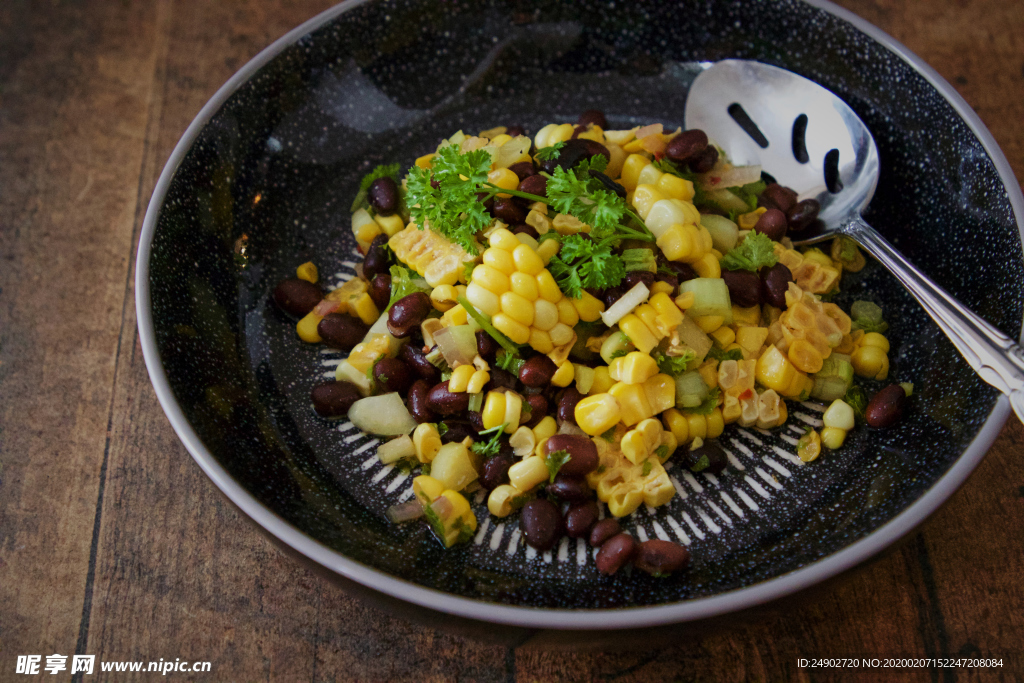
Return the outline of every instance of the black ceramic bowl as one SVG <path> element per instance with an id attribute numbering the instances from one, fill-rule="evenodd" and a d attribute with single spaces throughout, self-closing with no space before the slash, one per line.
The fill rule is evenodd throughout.
<path id="1" fill-rule="evenodd" d="M 912 299 L 877 265 L 847 280 L 838 304 L 869 296 L 882 304 L 891 323 L 891 378 L 916 385 L 908 416 L 887 431 L 855 430 L 844 447 L 805 467 L 792 454 L 801 425 L 819 425 L 821 407 L 792 404 L 789 426 L 772 434 L 731 427 L 723 437 L 732 465 L 717 477 L 671 468 L 680 495 L 656 513 L 643 509 L 623 521 L 631 534 L 687 542 L 693 555 L 692 568 L 669 578 L 596 574 L 591 550 L 573 540 L 539 556 L 522 544 L 514 516 L 498 524 L 483 511 L 474 543 L 443 551 L 420 524 L 390 525 L 382 515 L 387 506 L 409 497 L 409 476 L 375 461 L 373 441 L 350 426 L 316 418 L 308 401 L 311 389 L 341 358 L 298 341 L 293 325 L 268 304 L 268 295 L 298 264 L 312 259 L 329 284 L 350 278 L 359 259 L 349 227 L 349 206 L 361 176 L 376 164 L 398 161 L 407 166 L 453 132 L 519 123 L 532 133 L 549 121 L 573 121 L 585 109 L 603 109 L 614 127 L 657 121 L 679 126 L 694 63 L 732 57 L 762 60 L 805 75 L 842 96 L 869 126 L 878 142 L 882 173 L 867 219 L 936 281 L 1013 338 L 1020 335 L 1022 314 L 1021 193 L 1004 157 L 976 115 L 937 74 L 880 31 L 828 3 L 710 1 L 675 3 L 397 1 L 341 4 L 280 39 L 237 73 L 202 110 L 173 153 L 154 192 L 142 233 L 138 259 L 138 319 L 147 364 L 163 408 L 194 458 L 231 500 L 278 540 L 335 573 L 391 596 L 442 612 L 506 624 L 573 629 L 630 628 L 699 619 L 759 604 L 821 581 L 863 561 L 911 530 L 948 497 L 978 463 L 1008 415 L 1008 403 L 975 375 Z"/>

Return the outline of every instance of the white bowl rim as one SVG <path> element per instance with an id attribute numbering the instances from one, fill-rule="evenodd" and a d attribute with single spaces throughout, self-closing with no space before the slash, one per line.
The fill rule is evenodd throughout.
<path id="1" fill-rule="evenodd" d="M 171 424 L 190 454 L 215 485 L 250 518 L 291 548 L 341 576 L 398 599 L 441 612 L 472 619 L 527 628 L 579 630 L 598 630 L 648 627 L 704 619 L 764 604 L 826 580 L 865 562 L 916 528 L 955 492 L 981 460 L 994 441 L 1010 413 L 1008 397 L 1001 395 L 981 429 L 961 456 L 935 484 L 905 510 L 868 535 L 833 554 L 775 578 L 713 596 L 663 605 L 627 608 L 580 610 L 510 606 L 457 596 L 397 578 L 334 551 L 283 520 L 238 484 L 204 446 L 176 401 L 160 360 L 151 313 L 149 282 L 149 258 L 159 213 L 175 172 L 201 131 L 218 110 L 251 76 L 289 46 L 341 14 L 370 0 L 348 0 L 306 21 L 271 44 L 235 73 L 201 109 L 173 150 L 155 186 L 140 233 L 135 280 L 138 329 L 145 362 L 158 399 Z M 1002 151 L 978 115 L 943 77 L 899 42 L 869 22 L 827 0 L 803 0 L 853 25 L 909 64 L 937 90 L 967 124 L 990 156 L 1004 185 L 1024 243 L 1024 196 Z"/>

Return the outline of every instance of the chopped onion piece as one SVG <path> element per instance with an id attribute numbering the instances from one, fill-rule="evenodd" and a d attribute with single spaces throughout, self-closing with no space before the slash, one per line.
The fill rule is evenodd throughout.
<path id="1" fill-rule="evenodd" d="M 424 513 L 422 505 L 416 498 L 409 501 L 391 506 L 387 509 L 386 514 L 389 520 L 393 523 L 397 524 L 412 520 L 421 517 Z"/>
<path id="2" fill-rule="evenodd" d="M 579 435 L 589 437 L 577 424 L 567 421 L 559 421 L 559 425 L 558 434 Z"/>
<path id="3" fill-rule="evenodd" d="M 648 135 L 641 140 L 641 146 L 644 150 L 656 155 L 665 151 L 667 144 L 661 135 Z"/>
<path id="4" fill-rule="evenodd" d="M 444 519 L 448 517 L 453 511 L 453 506 L 451 502 L 447 497 L 442 495 L 431 503 L 430 508 L 436 513 L 439 518 Z"/>
<path id="5" fill-rule="evenodd" d="M 398 461 L 402 459 L 415 456 L 415 448 L 412 439 L 407 435 L 402 435 L 395 439 L 386 442 L 380 445 L 377 450 L 377 456 L 381 463 L 388 464 Z"/>
<path id="6" fill-rule="evenodd" d="M 467 325 L 456 325 L 458 326 L 445 327 L 433 333 L 434 340 L 448 365 L 453 369 L 460 365 L 471 364 L 478 351 L 474 331 Z"/>
<path id="7" fill-rule="evenodd" d="M 735 167 L 718 171 L 713 170 L 707 173 L 698 175 L 695 183 L 703 190 L 713 190 L 746 185 L 760 180 L 762 167 L 757 165 Z"/>
<path id="8" fill-rule="evenodd" d="M 332 300 L 324 299 L 315 306 L 313 313 L 318 316 L 323 317 L 338 310 L 340 307 L 340 302 Z"/>
<path id="9" fill-rule="evenodd" d="M 616 324 L 626 315 L 636 307 L 646 301 L 650 294 L 650 290 L 641 281 L 621 297 L 607 310 L 601 313 L 602 318 L 605 324 L 610 327 Z"/>
<path id="10" fill-rule="evenodd" d="M 636 131 L 635 136 L 638 139 L 642 139 L 650 135 L 663 133 L 664 127 L 662 123 L 654 123 L 643 127 Z"/>
<path id="11" fill-rule="evenodd" d="M 373 396 L 361 399 L 353 403 L 349 411 L 348 418 L 356 427 L 366 433 L 387 436 L 406 434 L 411 433 L 417 425 L 397 391 L 379 396 Z"/>

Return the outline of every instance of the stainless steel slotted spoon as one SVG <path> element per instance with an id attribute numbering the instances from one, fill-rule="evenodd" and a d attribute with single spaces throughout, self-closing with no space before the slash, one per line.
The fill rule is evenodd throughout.
<path id="1" fill-rule="evenodd" d="M 875 141 L 866 126 L 847 104 L 822 86 L 784 69 L 749 60 L 726 60 L 714 63 L 696 77 L 690 89 L 685 110 L 686 127 L 703 129 L 711 139 L 726 150 L 736 165 L 758 165 L 798 193 L 800 199 L 816 198 L 820 203 L 823 228 L 811 234 L 801 232 L 794 245 L 814 244 L 841 235 L 849 236 L 885 266 L 910 291 L 973 368 L 987 382 L 1008 396 L 1018 417 L 1024 422 L 1024 349 L 942 289 L 889 244 L 861 215 L 873 196 L 879 176 L 879 160 Z"/>

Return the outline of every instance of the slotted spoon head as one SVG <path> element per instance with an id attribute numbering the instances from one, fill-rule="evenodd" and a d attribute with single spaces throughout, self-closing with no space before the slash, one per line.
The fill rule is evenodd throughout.
<path id="1" fill-rule="evenodd" d="M 713 64 L 696 77 L 689 92 L 685 109 L 685 127 L 703 129 L 712 141 L 725 150 L 734 165 L 759 165 L 781 184 L 795 189 L 801 199 L 815 198 L 822 204 L 820 216 L 830 234 L 864 210 L 874 194 L 879 172 L 877 147 L 866 126 L 846 103 L 822 86 L 787 70 L 749 60 L 724 60 Z M 802 242 L 824 238 L 824 232 L 809 236 L 802 232 L 799 237 Z"/>

